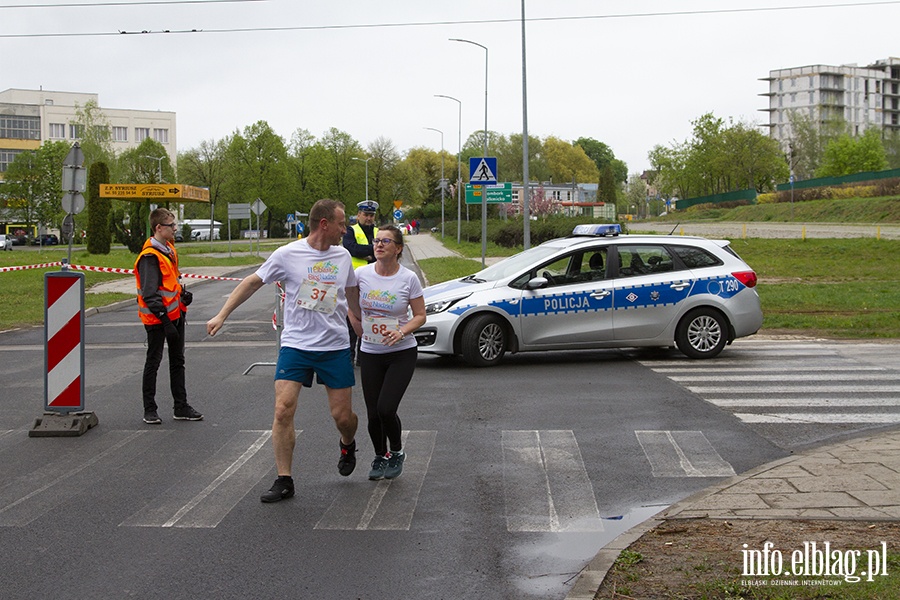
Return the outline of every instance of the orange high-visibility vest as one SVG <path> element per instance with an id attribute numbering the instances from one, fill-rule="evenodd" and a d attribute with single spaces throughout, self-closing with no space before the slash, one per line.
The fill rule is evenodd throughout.
<path id="1" fill-rule="evenodd" d="M 138 263 L 145 256 L 151 254 L 157 256 L 161 274 L 161 286 L 158 290 L 170 320 L 175 321 L 188 309 L 181 302 L 182 287 L 180 283 L 180 275 L 177 264 L 177 253 L 173 244 L 166 243 L 172 255 L 171 259 L 152 246 L 149 238 L 145 243 L 134 265 L 137 287 L 137 299 L 141 321 L 146 325 L 157 325 L 161 323 L 160 319 L 150 311 L 143 299 Z"/>

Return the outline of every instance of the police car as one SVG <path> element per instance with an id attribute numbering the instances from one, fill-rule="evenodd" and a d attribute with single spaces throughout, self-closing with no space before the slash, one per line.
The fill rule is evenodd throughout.
<path id="1" fill-rule="evenodd" d="M 493 366 L 508 352 L 634 347 L 675 347 L 690 358 L 713 358 L 735 339 L 756 333 L 762 324 L 762 312 L 756 286 L 757 275 L 731 248 L 728 241 L 681 236 L 620 235 L 619 225 L 580 225 L 569 237 L 548 241 L 464 278 L 425 288 L 427 323 L 415 333 L 420 354 L 460 355 L 473 366 Z"/>

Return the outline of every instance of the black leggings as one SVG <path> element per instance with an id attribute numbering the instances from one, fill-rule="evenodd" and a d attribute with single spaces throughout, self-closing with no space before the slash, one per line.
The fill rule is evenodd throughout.
<path id="1" fill-rule="evenodd" d="M 402 449 L 401 436 L 401 422 L 397 414 L 398 406 L 412 378 L 415 369 L 417 357 L 417 348 L 412 348 L 384 354 L 372 354 L 359 351 L 362 385 L 368 415 L 368 429 L 376 454 L 383 457 L 387 452 L 389 439 L 391 450 L 396 452 Z"/>

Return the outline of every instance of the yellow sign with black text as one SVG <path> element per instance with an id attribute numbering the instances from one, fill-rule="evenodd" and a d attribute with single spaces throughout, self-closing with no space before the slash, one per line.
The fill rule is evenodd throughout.
<path id="1" fill-rule="evenodd" d="M 184 202 L 210 202 L 209 189 L 200 187 L 178 184 L 100 184 L 100 196 L 104 198 L 131 200 L 160 200 L 164 201 L 173 200 Z"/>

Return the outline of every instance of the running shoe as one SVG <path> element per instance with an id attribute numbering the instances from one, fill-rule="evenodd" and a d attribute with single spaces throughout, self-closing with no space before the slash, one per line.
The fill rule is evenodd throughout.
<path id="1" fill-rule="evenodd" d="M 189 405 L 185 405 L 174 409 L 174 419 L 179 420 L 199 421 L 203 419 L 203 415 Z"/>
<path id="2" fill-rule="evenodd" d="M 375 481 L 384 479 L 385 475 L 385 469 L 388 463 L 388 459 L 383 456 L 377 456 L 372 463 L 372 467 L 369 475 L 369 479 Z"/>
<path id="3" fill-rule="evenodd" d="M 261 502 L 266 503 L 271 503 L 280 501 L 294 496 L 295 491 L 293 482 L 291 478 L 279 476 L 273 485 L 268 491 L 261 495 Z"/>
<path id="4" fill-rule="evenodd" d="M 161 424 L 161 420 L 156 410 L 150 411 L 145 411 L 143 418 L 144 423 L 151 424 Z"/>
<path id="5" fill-rule="evenodd" d="M 349 476 L 354 471 L 356 464 L 356 445 L 355 440 L 348 445 L 343 444 L 343 442 L 339 442 L 341 454 L 338 464 L 339 473 L 343 476 Z"/>
<path id="6" fill-rule="evenodd" d="M 405 460 L 405 455 L 402 451 L 397 453 L 391 452 L 384 471 L 384 477 L 387 479 L 393 479 L 400 476 L 402 472 L 404 460 Z"/>

